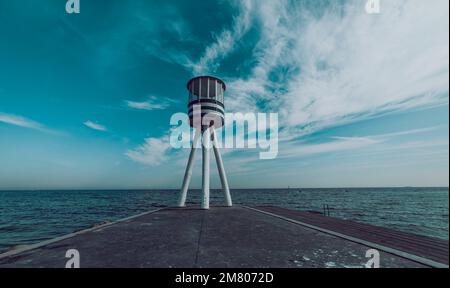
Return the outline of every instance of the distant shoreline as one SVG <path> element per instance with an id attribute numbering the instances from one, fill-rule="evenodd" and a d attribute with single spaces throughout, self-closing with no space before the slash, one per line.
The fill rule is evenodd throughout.
<path id="1" fill-rule="evenodd" d="M 299 190 L 306 189 L 310 190 L 331 189 L 391 189 L 449 189 L 449 186 L 385 186 L 387 187 L 381 186 L 373 187 L 294 187 L 286 188 L 288 187 L 268 188 L 229 188 L 232 190 L 269 190 L 273 189 L 280 190 Z M 64 188 L 60 189 L 56 188 L 52 188 L 50 189 L 0 189 L 0 192 L 24 192 L 37 191 L 35 192 L 44 191 L 104 191 L 146 191 L 159 190 L 176 191 L 181 188 L 115 188 L 103 188 L 99 189 L 93 188 L 84 188 L 80 189 L 74 188 Z M 201 188 L 192 188 L 189 190 L 201 190 Z M 213 190 L 219 190 L 222 188 L 210 188 Z"/>

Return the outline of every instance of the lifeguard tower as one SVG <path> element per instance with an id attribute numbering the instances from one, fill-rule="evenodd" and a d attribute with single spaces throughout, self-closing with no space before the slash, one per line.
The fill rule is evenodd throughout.
<path id="1" fill-rule="evenodd" d="M 226 90 L 226 85 L 221 79 L 210 76 L 199 76 L 188 81 L 187 86 L 189 93 L 189 98 L 188 111 L 190 121 L 190 125 L 194 128 L 194 137 L 185 173 L 179 200 L 178 206 L 184 207 L 191 178 L 197 143 L 201 137 L 202 141 L 202 200 L 201 207 L 209 210 L 210 186 L 210 150 L 213 149 L 215 156 L 222 186 L 225 197 L 225 202 L 226 206 L 232 206 L 232 202 L 227 178 L 219 148 L 216 133 L 216 129 L 223 126 L 225 117 L 224 94 Z"/>

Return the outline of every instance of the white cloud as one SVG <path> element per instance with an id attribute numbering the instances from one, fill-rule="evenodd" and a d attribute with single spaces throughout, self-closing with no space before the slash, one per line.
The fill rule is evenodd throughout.
<path id="1" fill-rule="evenodd" d="M 313 12 L 301 2 L 291 1 L 259 1 L 244 2 L 241 10 L 252 7 L 251 21 L 261 29 L 252 57 L 256 63 L 249 77 L 228 78 L 227 109 L 234 111 L 253 111 L 258 108 L 257 103 L 264 103 L 264 110 L 279 111 L 281 125 L 286 128 L 284 134 L 302 136 L 332 126 L 340 125 L 388 113 L 416 108 L 448 104 L 449 52 L 449 2 L 445 0 L 426 1 L 418 0 L 382 1 L 382 14 L 372 15 L 365 13 L 364 1 L 349 1 L 345 4 L 333 3 L 322 13 Z M 214 69 L 214 64 L 227 55 L 228 47 L 235 47 L 239 38 L 225 37 L 230 43 L 225 46 L 215 43 L 211 45 L 220 57 L 205 57 L 215 61 L 204 61 L 204 65 Z M 222 54 L 220 47 L 225 47 Z"/>
<path id="2" fill-rule="evenodd" d="M 21 116 L 15 115 L 10 114 L 0 113 L 0 122 L 20 127 L 37 130 L 39 131 L 48 133 L 53 134 L 62 134 L 61 132 L 53 130 L 48 128 L 44 125 L 40 123 L 30 119 Z"/>
<path id="3" fill-rule="evenodd" d="M 295 143 L 286 145 L 285 149 L 282 150 L 282 157 L 299 157 L 327 153 L 331 153 L 335 152 L 355 150 L 359 149 L 376 144 L 383 142 L 380 140 L 369 137 L 333 137 L 331 141 L 323 143 L 313 144 L 301 144 Z"/>
<path id="4" fill-rule="evenodd" d="M 430 145 L 435 146 L 435 141 L 431 141 L 407 142 L 407 144 L 396 144 L 388 143 L 394 140 L 402 140 L 398 138 L 410 135 L 425 133 L 437 130 L 441 126 L 433 126 L 424 128 L 414 129 L 384 134 L 375 135 L 371 135 L 363 137 L 341 137 L 339 136 L 331 137 L 331 141 L 313 144 L 304 144 L 300 141 L 287 141 L 285 148 L 281 153 L 283 157 L 299 157 L 317 154 L 329 153 L 345 151 L 350 151 L 354 154 L 357 150 L 378 144 L 385 144 L 387 145 L 376 146 L 381 148 L 370 147 L 372 152 L 364 151 L 364 155 L 368 155 L 374 151 L 385 151 L 393 149 L 404 149 L 405 151 L 409 151 L 417 145 Z M 427 146 L 419 146 L 423 148 Z"/>
<path id="5" fill-rule="evenodd" d="M 374 137 L 383 139 L 384 138 L 389 138 L 403 136 L 411 135 L 429 132 L 435 131 L 443 127 L 441 126 L 434 126 L 430 127 L 420 128 L 408 130 L 390 133 L 382 134 L 374 136 Z"/>
<path id="6" fill-rule="evenodd" d="M 283 104 L 291 104 L 280 109 L 287 120 L 287 125 L 301 127 L 309 126 L 304 132 L 314 131 L 326 127 L 361 119 L 385 112 L 404 110 L 416 107 L 448 103 L 448 1 L 436 1 L 426 2 L 420 1 L 383 1 L 383 13 L 375 17 L 364 13 L 357 4 L 347 6 L 343 18 L 334 11 L 327 13 L 323 18 L 312 19 L 304 29 L 299 29 L 294 42 L 296 48 L 287 53 L 287 57 L 302 68 L 302 73 L 293 76 L 288 83 L 288 91 L 283 100 Z"/>
<path id="7" fill-rule="evenodd" d="M 107 131 L 107 128 L 104 126 L 100 124 L 92 122 L 92 121 L 89 120 L 83 123 L 83 124 L 88 127 L 94 130 L 101 131 Z"/>
<path id="8" fill-rule="evenodd" d="M 168 152 L 171 148 L 168 136 L 166 136 L 159 138 L 149 138 L 145 139 L 145 143 L 132 150 L 129 150 L 124 154 L 134 161 L 143 164 L 151 166 L 156 166 L 164 162 L 168 159 Z"/>
<path id="9" fill-rule="evenodd" d="M 246 33 L 249 30 L 251 22 L 251 12 L 253 4 L 251 0 L 244 0 L 239 2 L 239 14 L 233 18 L 233 24 L 231 29 L 225 29 L 218 35 L 216 37 L 215 41 L 206 48 L 198 63 L 192 63 L 188 65 L 192 67 L 194 75 L 209 73 L 214 73 L 220 64 L 220 61 L 224 59 L 227 55 L 236 49 L 237 43 Z"/>
<path id="10" fill-rule="evenodd" d="M 159 98 L 154 96 L 150 96 L 144 101 L 134 101 L 126 100 L 125 102 L 127 106 L 134 109 L 143 110 L 162 110 L 166 109 L 171 105 L 169 104 L 174 103 L 174 101 L 170 99 L 161 97 L 162 98 Z"/>
<path id="11" fill-rule="evenodd" d="M 0 113 L 0 122 L 6 123 L 12 125 L 33 129 L 40 130 L 44 129 L 43 125 L 35 121 L 19 116 L 8 114 Z"/>

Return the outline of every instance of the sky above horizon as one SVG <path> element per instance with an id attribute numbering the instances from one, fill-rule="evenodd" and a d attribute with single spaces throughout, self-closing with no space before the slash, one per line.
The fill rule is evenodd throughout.
<path id="1" fill-rule="evenodd" d="M 225 98 L 227 112 L 271 112 L 279 114 L 279 154 L 273 160 L 259 160 L 259 150 L 247 149 L 222 151 L 231 188 L 442 186 L 449 185 L 449 0 L 407 0 L 381 1 L 381 14 L 366 14 L 365 1 L 303 0 L 182 1 L 114 0 L 81 1 L 81 13 L 68 15 L 65 10 L 65 0 L 5 0 L 0 2 L 0 158 L 0 189 L 75 189 L 180 188 L 189 150 L 170 148 L 167 138 L 171 130 L 170 119 L 175 112 L 186 112 L 187 99 L 186 82 L 193 76 L 207 74 L 218 76 L 228 84 Z M 201 184 L 201 154 L 197 154 L 191 188 L 199 188 Z M 215 165 L 212 160 L 212 188 L 221 187 Z"/>

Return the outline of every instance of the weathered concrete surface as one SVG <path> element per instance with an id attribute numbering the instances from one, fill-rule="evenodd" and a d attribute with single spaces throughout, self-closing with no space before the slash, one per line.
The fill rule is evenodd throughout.
<path id="1" fill-rule="evenodd" d="M 9 267 L 50 267 L 63 268 L 68 260 L 65 256 L 67 249 L 77 249 L 80 253 L 81 267 L 179 267 L 183 268 L 196 267 L 273 267 L 363 267 L 368 260 L 365 255 L 369 247 L 336 237 L 277 218 L 240 207 L 227 208 L 223 207 L 214 207 L 208 211 L 191 208 L 180 209 L 176 208 L 163 210 L 97 229 L 10 257 L 0 259 L 0 268 Z M 420 264 L 397 256 L 381 252 L 381 267 L 425 267 Z"/>

